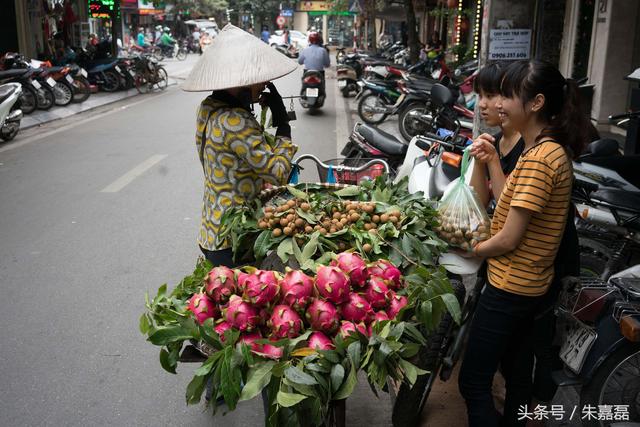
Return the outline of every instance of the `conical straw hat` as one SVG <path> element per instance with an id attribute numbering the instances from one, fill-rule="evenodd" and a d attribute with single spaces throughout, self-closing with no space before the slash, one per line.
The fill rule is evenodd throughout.
<path id="1" fill-rule="evenodd" d="M 215 38 L 212 43 L 206 50 L 181 87 L 184 91 L 209 91 L 241 87 L 274 80 L 292 72 L 297 68 L 297 63 L 291 60 L 259 39 L 237 27 L 228 24 Z"/>

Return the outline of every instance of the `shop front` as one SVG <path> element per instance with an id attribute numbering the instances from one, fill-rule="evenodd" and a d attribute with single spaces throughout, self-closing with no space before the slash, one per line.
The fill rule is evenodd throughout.
<path id="1" fill-rule="evenodd" d="M 353 1 L 349 2 L 311 1 L 300 1 L 297 6 L 294 16 L 294 29 L 304 32 L 307 32 L 313 29 L 322 33 L 325 43 L 332 46 L 352 46 L 354 41 L 354 29 L 356 24 L 358 11 L 358 2 Z"/>

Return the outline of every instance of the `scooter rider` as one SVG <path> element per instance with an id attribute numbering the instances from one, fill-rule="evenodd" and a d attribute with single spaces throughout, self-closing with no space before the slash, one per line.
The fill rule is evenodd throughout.
<path id="1" fill-rule="evenodd" d="M 321 45 L 321 38 L 318 32 L 309 32 L 308 40 L 310 45 L 299 53 L 298 63 L 304 65 L 304 72 L 312 70 L 321 72 L 322 77 L 322 91 L 324 95 L 325 83 L 325 76 L 324 69 L 330 66 L 330 58 L 328 52 Z"/>
<path id="2" fill-rule="evenodd" d="M 163 33 L 160 39 L 159 45 L 165 53 L 172 52 L 176 41 L 177 40 L 173 39 L 170 33 L 170 29 L 168 27 L 164 27 L 163 29 Z"/>

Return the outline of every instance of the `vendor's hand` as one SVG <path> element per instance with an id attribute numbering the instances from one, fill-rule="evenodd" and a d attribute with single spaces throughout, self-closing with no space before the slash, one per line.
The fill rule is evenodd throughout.
<path id="1" fill-rule="evenodd" d="M 288 123 L 288 118 L 287 111 L 281 96 L 274 85 L 271 82 L 266 85 L 270 92 L 263 92 L 260 96 L 259 101 L 261 106 L 267 106 L 271 110 L 272 118 L 272 123 L 275 128 L 279 127 L 280 125 Z"/>
<path id="2" fill-rule="evenodd" d="M 490 163 L 490 162 L 498 159 L 498 154 L 494 144 L 495 144 L 495 138 L 490 135 L 485 133 L 476 138 L 476 139 L 471 146 L 470 150 L 470 154 L 478 161 L 482 163 Z"/>

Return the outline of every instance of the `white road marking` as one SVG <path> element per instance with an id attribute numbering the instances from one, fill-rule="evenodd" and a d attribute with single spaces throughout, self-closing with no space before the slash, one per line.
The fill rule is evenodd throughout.
<path id="1" fill-rule="evenodd" d="M 164 154 L 157 154 L 144 161 L 123 175 L 103 189 L 101 192 L 106 193 L 114 193 L 118 192 L 135 179 L 140 176 L 149 169 L 168 156 Z"/>
<path id="2" fill-rule="evenodd" d="M 337 81 L 336 81 L 334 94 L 336 115 L 336 158 L 340 158 L 342 149 L 347 142 L 349 136 L 347 119 L 345 105 L 345 100 L 338 88 Z"/>

